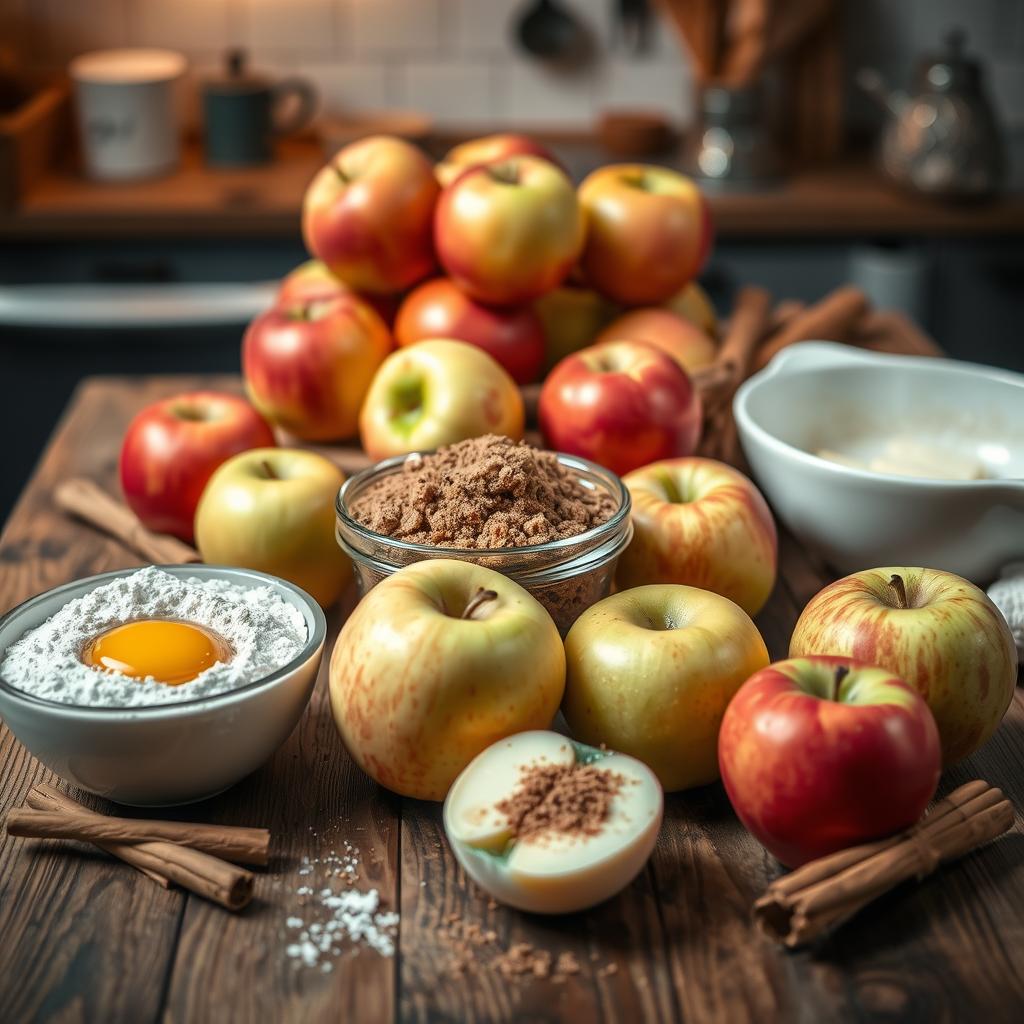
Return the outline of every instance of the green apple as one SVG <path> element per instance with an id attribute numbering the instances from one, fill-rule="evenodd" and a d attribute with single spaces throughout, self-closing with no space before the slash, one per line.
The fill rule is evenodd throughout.
<path id="1" fill-rule="evenodd" d="M 543 295 L 532 305 L 542 322 L 545 340 L 545 371 L 552 369 L 561 359 L 593 344 L 600 331 L 617 316 L 620 309 L 593 290 L 566 284 Z"/>
<path id="2" fill-rule="evenodd" d="M 557 628 L 544 608 L 520 585 L 498 572 L 473 563 L 450 559 L 431 559 L 411 564 L 382 581 L 365 596 L 339 633 L 330 661 L 330 697 L 334 720 L 353 759 L 376 781 L 401 795 L 442 801 L 455 778 L 480 752 L 498 740 L 525 730 L 548 728 L 559 707 L 565 681 L 565 655 Z"/>
<path id="3" fill-rule="evenodd" d="M 372 382 L 360 412 L 360 438 L 365 452 L 375 460 L 409 452 L 430 450 L 465 439 L 493 433 L 519 440 L 523 437 L 524 411 L 522 396 L 511 376 L 488 354 L 474 345 L 447 339 L 430 339 L 392 353 L 382 364 Z"/>
<path id="4" fill-rule="evenodd" d="M 933 569 L 910 567 L 883 567 L 855 573 L 824 588 L 804 607 L 790 642 L 790 657 L 818 654 L 844 655 L 886 668 L 915 688 L 925 699 L 935 718 L 941 740 L 944 765 L 956 762 L 980 747 L 994 732 L 1012 700 L 1017 676 L 1017 656 L 1013 637 L 1002 614 L 980 589 L 955 574 Z"/>
<path id="5" fill-rule="evenodd" d="M 326 608 L 335 601 L 351 578 L 351 562 L 340 550 L 335 539 L 335 499 L 345 477 L 333 463 L 319 454 L 299 449 L 263 448 L 241 453 L 222 464 L 207 483 L 196 511 L 195 531 L 198 548 L 205 562 L 250 568 L 282 577 L 298 585 Z"/>
<path id="6" fill-rule="evenodd" d="M 563 710 L 573 737 L 589 745 L 603 745 L 639 759 L 650 766 L 668 792 L 712 782 L 719 777 L 717 747 L 720 724 L 730 699 L 750 676 L 770 663 L 763 639 L 746 613 L 729 599 L 692 587 L 668 584 L 639 587 L 612 595 L 591 607 L 574 624 L 565 640 L 567 673 Z"/>

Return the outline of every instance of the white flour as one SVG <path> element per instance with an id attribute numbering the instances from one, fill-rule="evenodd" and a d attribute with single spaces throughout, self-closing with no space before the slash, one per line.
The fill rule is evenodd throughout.
<path id="1" fill-rule="evenodd" d="M 62 607 L 49 620 L 29 632 L 9 647 L 0 662 L 0 676 L 13 687 L 42 698 L 62 703 L 103 707 L 135 707 L 171 703 L 224 693 L 265 677 L 295 658 L 308 640 L 303 615 L 266 586 L 246 588 L 221 580 L 180 579 L 153 566 L 103 585 Z M 80 654 L 89 641 L 106 630 L 129 621 L 147 618 L 177 619 L 208 627 L 229 642 L 235 654 L 228 662 L 218 662 L 187 683 L 171 686 L 84 664 Z"/>

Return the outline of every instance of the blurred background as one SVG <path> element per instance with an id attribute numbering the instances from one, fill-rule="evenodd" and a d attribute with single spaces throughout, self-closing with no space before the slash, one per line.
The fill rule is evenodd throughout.
<path id="1" fill-rule="evenodd" d="M 352 139 L 380 130 L 408 137 L 438 158 L 458 141 L 498 131 L 526 131 L 550 146 L 577 180 L 602 163 L 633 158 L 680 168 L 698 177 L 711 199 L 718 240 L 701 280 L 723 316 L 741 284 L 765 284 L 776 296 L 813 301 L 844 282 L 862 287 L 876 308 L 902 310 L 953 356 L 1024 370 L 1020 327 L 1024 304 L 1024 3 L 1015 0 L 259 0 L 0 0 L 0 428 L 8 438 L 0 484 L 1 523 L 78 379 L 92 373 L 237 371 L 241 330 L 272 298 L 275 281 L 306 258 L 298 224 L 303 190 L 327 156 Z"/>

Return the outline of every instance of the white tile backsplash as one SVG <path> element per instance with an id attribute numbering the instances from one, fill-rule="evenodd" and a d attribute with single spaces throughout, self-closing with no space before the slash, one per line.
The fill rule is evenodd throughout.
<path id="1" fill-rule="evenodd" d="M 559 73 L 523 55 L 514 39 L 514 28 L 527 8 L 528 0 L 0 0 L 6 23 L 28 22 L 29 52 L 51 67 L 86 49 L 131 44 L 167 46 L 184 50 L 194 65 L 212 64 L 231 45 L 251 49 L 254 66 L 265 69 L 287 68 L 315 79 L 329 109 L 380 109 L 388 107 L 421 107 L 446 126 L 587 126 L 606 108 L 645 107 L 662 111 L 681 125 L 692 122 L 695 103 L 686 52 L 652 0 L 650 51 L 636 56 L 625 53 L 616 39 L 617 0 L 560 0 L 591 31 L 597 47 L 592 63 L 575 73 Z M 1024 0 L 861 0 L 843 5 L 847 56 L 851 68 L 868 63 L 880 68 L 895 85 L 906 85 L 921 51 L 932 50 L 948 26 L 962 23 L 969 33 L 970 50 L 987 61 L 991 90 L 1008 126 L 1024 130 Z M 872 113 L 865 102 L 853 95 L 852 112 Z"/>
<path id="2" fill-rule="evenodd" d="M 286 4 L 269 0 L 233 0 L 237 6 L 241 44 L 258 53 L 292 53 L 298 55 L 321 55 L 334 52 L 337 46 L 339 8 L 333 0 L 290 0 Z"/>
<path id="3" fill-rule="evenodd" d="M 181 50 L 187 54 L 202 53 L 207 54 L 227 48 L 237 42 L 230 25 L 228 0 L 130 0 L 128 7 L 128 36 L 131 43 L 136 45 L 166 47 Z M 82 7 L 92 8 L 91 0 Z"/>
<path id="4" fill-rule="evenodd" d="M 485 62 L 471 63 L 467 61 L 451 62 L 434 61 L 430 62 L 407 62 L 399 69 L 396 78 L 396 100 L 399 107 L 419 109 L 432 116 L 438 125 L 449 126 L 460 123 L 487 126 L 493 111 L 491 66 Z"/>
<path id="5" fill-rule="evenodd" d="M 347 8 L 351 46 L 357 53 L 374 54 L 388 54 L 437 52 L 441 47 L 440 15 L 439 7 L 443 0 L 341 0 Z"/>

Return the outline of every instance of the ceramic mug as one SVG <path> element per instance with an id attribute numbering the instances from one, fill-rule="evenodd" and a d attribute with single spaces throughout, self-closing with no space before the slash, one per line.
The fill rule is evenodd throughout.
<path id="1" fill-rule="evenodd" d="M 169 50 L 132 48 L 89 52 L 74 59 L 69 69 L 75 92 L 77 120 L 86 172 L 95 179 L 117 180 L 150 177 L 173 170 L 180 161 L 180 134 L 176 85 L 188 66 L 185 57 Z"/>
<path id="2" fill-rule="evenodd" d="M 207 162 L 217 166 L 242 166 L 264 163 L 271 159 L 273 138 L 296 133 L 312 119 L 316 108 L 316 94 L 312 85 L 304 79 L 294 77 L 275 82 L 258 75 L 246 73 L 244 51 L 235 50 L 228 54 L 226 76 L 205 81 L 202 88 Z"/>

